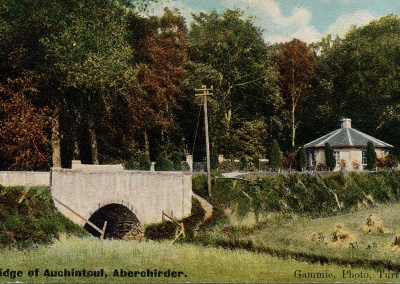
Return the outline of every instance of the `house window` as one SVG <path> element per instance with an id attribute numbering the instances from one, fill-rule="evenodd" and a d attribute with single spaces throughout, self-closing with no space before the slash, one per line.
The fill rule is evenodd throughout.
<path id="1" fill-rule="evenodd" d="M 308 156 L 309 166 L 314 167 L 316 164 L 316 156 L 314 150 L 310 150 L 308 153 Z"/>
<path id="2" fill-rule="evenodd" d="M 366 151 L 362 151 L 362 165 L 367 165 L 367 152 Z"/>
<path id="3" fill-rule="evenodd" d="M 334 154 L 336 165 L 339 165 L 340 163 L 340 152 L 338 151 L 334 151 Z"/>

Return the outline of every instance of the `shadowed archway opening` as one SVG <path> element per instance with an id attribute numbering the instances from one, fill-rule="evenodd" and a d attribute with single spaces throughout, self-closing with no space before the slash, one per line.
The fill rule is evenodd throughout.
<path id="1" fill-rule="evenodd" d="M 123 205 L 113 203 L 105 206 L 97 210 L 89 219 L 90 223 L 91 222 L 101 229 L 103 228 L 105 220 L 107 222 L 107 226 L 105 232 L 104 239 L 136 239 L 140 238 L 142 234 L 140 222 L 134 213 L 125 206 Z M 91 226 L 86 223 L 84 227 L 91 234 L 96 237 L 100 237 L 100 233 Z"/>

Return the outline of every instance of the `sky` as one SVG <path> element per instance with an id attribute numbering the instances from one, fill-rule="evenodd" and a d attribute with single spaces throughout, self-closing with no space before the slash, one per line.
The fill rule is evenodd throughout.
<path id="1" fill-rule="evenodd" d="M 276 43 L 289 41 L 296 38 L 308 43 L 319 41 L 328 34 L 342 37 L 353 26 L 359 27 L 368 24 L 371 20 L 376 20 L 383 16 L 390 14 L 400 15 L 400 0 L 168 0 L 153 8 L 155 14 L 158 14 L 164 9 L 161 7 L 178 8 L 189 25 L 193 20 L 190 14 L 194 13 L 215 11 L 221 13 L 227 9 L 239 9 L 243 11 L 245 15 L 254 17 L 254 25 L 261 28 L 266 43 Z"/>

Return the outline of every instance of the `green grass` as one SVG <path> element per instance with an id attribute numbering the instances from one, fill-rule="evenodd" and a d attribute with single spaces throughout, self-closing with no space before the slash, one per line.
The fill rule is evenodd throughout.
<path id="1" fill-rule="evenodd" d="M 82 239 L 74 237 L 62 237 L 60 241 L 56 241 L 53 245 L 40 247 L 35 249 L 20 251 L 3 251 L 0 255 L 1 270 L 21 270 L 24 276 L 13 278 L 0 276 L 0 283 L 11 281 L 30 282 L 98 282 L 196 282 L 323 282 L 342 281 L 367 282 L 388 281 L 388 279 L 380 279 L 378 272 L 372 269 L 353 268 L 351 273 L 368 273 L 368 278 L 363 279 L 355 278 L 343 278 L 342 273 L 352 268 L 343 266 L 311 264 L 289 259 L 283 260 L 264 254 L 254 253 L 241 250 L 229 250 L 183 244 L 178 244 L 149 242 L 105 241 L 101 242 L 93 239 Z M 184 273 L 180 278 L 112 277 L 115 269 L 129 271 L 163 270 L 180 271 Z M 43 277 L 44 269 L 57 270 L 65 269 L 86 270 L 104 270 L 108 278 L 80 277 Z M 311 273 L 330 273 L 337 278 L 298 278 L 294 276 L 295 271 Z M 39 277 L 28 277 L 29 270 L 34 271 L 39 268 Z"/>
<path id="2" fill-rule="evenodd" d="M 260 250 L 267 248 L 275 254 L 282 255 L 288 255 L 302 259 L 320 260 L 324 262 L 351 264 L 356 267 L 370 267 L 375 266 L 400 268 L 400 248 L 393 245 L 396 236 L 400 236 L 400 203 L 394 203 L 365 208 L 362 207 L 353 212 L 324 218 L 309 218 L 290 215 L 287 219 L 280 215 L 268 218 L 263 216 L 264 222 L 251 225 L 251 218 L 246 217 L 241 225 L 237 223 L 234 227 L 228 227 L 219 232 L 214 232 L 213 238 L 224 244 L 221 240 L 228 241 L 232 244 L 236 242 L 251 242 L 251 249 Z M 348 232 L 352 236 L 354 248 L 350 248 L 349 243 L 344 243 L 343 247 L 334 246 L 331 241 L 336 224 L 341 224 Z M 388 231 L 384 233 L 368 233 L 362 230 L 369 215 L 374 215 L 380 218 Z M 326 241 L 311 241 L 314 234 L 324 235 Z"/>

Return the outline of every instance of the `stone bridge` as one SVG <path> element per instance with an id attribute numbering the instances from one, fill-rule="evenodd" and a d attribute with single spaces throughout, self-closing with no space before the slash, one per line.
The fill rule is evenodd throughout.
<path id="1" fill-rule="evenodd" d="M 180 219 L 189 215 L 191 211 L 192 188 L 191 183 L 191 174 L 186 172 L 131 171 L 109 167 L 83 166 L 73 169 L 63 169 L 53 168 L 47 180 L 50 186 L 55 206 L 59 211 L 75 223 L 85 227 L 90 232 L 95 235 L 101 235 L 98 231 L 102 229 L 105 221 L 107 221 L 107 227 L 105 231 L 105 236 L 119 238 L 126 233 L 134 224 L 142 226 L 151 223 L 161 222 L 163 218 L 163 212 L 172 217 Z M 20 176 L 20 185 L 43 185 L 46 173 L 7 172 L 0 176 L 0 184 L 7 185 L 17 185 Z M 93 226 L 87 224 L 93 224 L 98 228 L 93 230 Z"/>
<path id="2" fill-rule="evenodd" d="M 190 214 L 192 193 L 191 186 L 191 173 L 179 172 L 166 172 L 132 171 L 113 169 L 84 168 L 76 169 L 53 169 L 51 173 L 51 183 L 52 195 L 58 210 L 74 222 L 90 230 L 86 223 L 88 219 L 101 229 L 105 220 L 109 222 L 107 226 L 111 232 L 113 228 L 121 232 L 134 223 L 140 222 L 141 225 L 152 223 L 161 222 L 163 217 L 163 212 L 176 218 L 182 218 Z M 119 232 L 114 232 L 118 238 Z"/>

